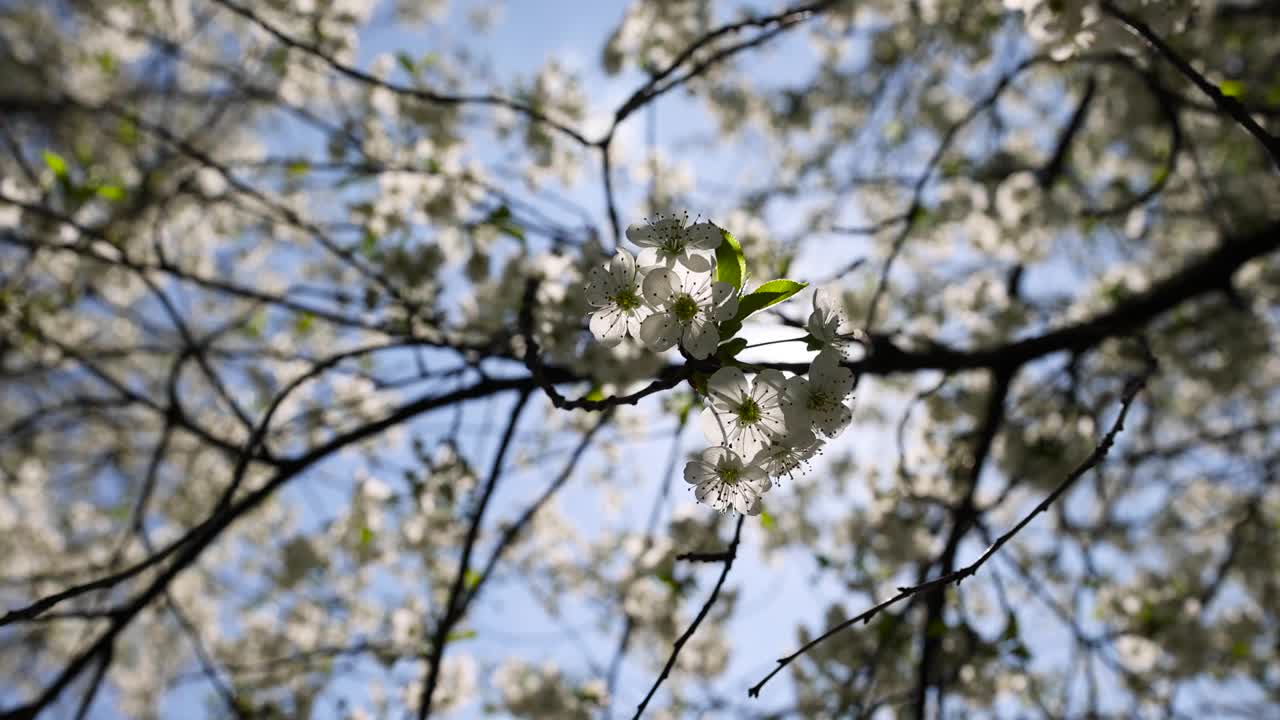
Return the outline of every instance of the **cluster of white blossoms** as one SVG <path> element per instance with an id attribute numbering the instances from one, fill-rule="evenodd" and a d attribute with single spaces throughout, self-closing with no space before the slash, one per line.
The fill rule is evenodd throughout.
<path id="1" fill-rule="evenodd" d="M 761 498 L 780 477 L 789 477 L 820 451 L 824 443 L 838 436 L 853 419 L 847 402 L 853 390 L 853 373 L 841 363 L 849 335 L 835 302 L 821 290 L 815 292 L 806 336 L 794 339 L 819 351 L 805 374 L 788 377 L 777 369 L 762 369 L 733 359 L 747 344 L 742 340 L 730 343 L 747 315 L 788 299 L 807 285 L 789 280 L 773 280 L 743 294 L 743 252 L 732 234 L 710 222 L 688 223 L 688 214 L 628 227 L 626 237 L 641 249 L 638 257 L 620 248 L 607 265 L 592 269 L 586 289 L 590 330 L 601 343 L 613 346 L 629 336 L 657 353 L 677 346 L 699 362 L 715 357 L 720 365 L 708 378 L 695 373 L 691 383 L 705 399 L 699 422 L 710 446 L 684 467 L 684 479 L 693 486 L 696 498 L 718 510 L 754 514 L 761 512 Z"/>

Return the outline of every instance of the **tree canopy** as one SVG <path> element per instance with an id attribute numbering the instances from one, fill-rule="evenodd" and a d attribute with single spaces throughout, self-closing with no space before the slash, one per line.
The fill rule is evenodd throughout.
<path id="1" fill-rule="evenodd" d="M 0 718 L 472 718 L 1268 717 L 1280 709 L 1280 361 L 1275 351 L 1280 291 L 1280 6 L 1270 0 L 827 0 L 795 4 L 698 0 L 512 3 L 423 0 L 19 0 L 0 4 L 0 570 Z"/>

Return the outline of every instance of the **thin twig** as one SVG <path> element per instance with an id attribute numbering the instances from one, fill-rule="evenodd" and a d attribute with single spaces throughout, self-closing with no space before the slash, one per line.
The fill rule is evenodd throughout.
<path id="1" fill-rule="evenodd" d="M 834 626 L 789 655 L 777 660 L 777 666 L 747 692 L 750 697 L 757 697 L 766 683 L 786 666 L 814 647 L 858 622 L 867 623 L 882 611 L 904 600 L 921 593 L 937 591 L 953 583 L 957 584 L 976 573 L 985 563 L 1029 524 L 1036 516 L 1045 511 L 1081 477 L 1101 462 L 1110 450 L 1123 426 L 1129 410 L 1138 393 L 1145 386 L 1145 376 L 1130 382 L 1123 395 L 1120 410 L 1111 428 L 1091 454 L 1074 469 L 1049 495 L 1007 532 L 998 538 L 970 565 L 913 586 L 899 588 L 897 594 L 865 611 Z"/>
<path id="2" fill-rule="evenodd" d="M 722 572 L 707 600 L 686 631 L 675 641 L 672 652 L 662 671 L 645 697 L 638 706 L 633 720 L 638 720 L 663 681 L 668 677 L 677 660 L 679 653 L 705 618 L 716 600 L 736 557 L 742 530 L 746 515 L 739 515 L 733 538 L 725 554 Z"/>

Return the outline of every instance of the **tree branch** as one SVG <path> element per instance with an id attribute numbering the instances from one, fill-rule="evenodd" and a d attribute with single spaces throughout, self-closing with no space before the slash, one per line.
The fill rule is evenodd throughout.
<path id="1" fill-rule="evenodd" d="M 1112 447 L 1118 434 L 1122 429 L 1129 410 L 1138 393 L 1145 385 L 1145 376 L 1130 381 L 1122 397 L 1120 410 L 1112 426 L 1092 453 L 1086 458 L 1039 504 L 1007 532 L 998 538 L 972 563 L 959 569 L 910 587 L 901 587 L 896 595 L 851 618 L 840 623 L 809 642 L 793 653 L 777 660 L 777 666 L 747 692 L 750 697 L 757 697 L 766 683 L 785 667 L 811 649 L 847 628 L 859 622 L 868 622 L 883 610 L 918 594 L 940 590 L 953 582 L 957 584 L 976 573 L 984 564 L 1038 516 L 1045 511 L 1081 477 L 1102 462 Z"/>

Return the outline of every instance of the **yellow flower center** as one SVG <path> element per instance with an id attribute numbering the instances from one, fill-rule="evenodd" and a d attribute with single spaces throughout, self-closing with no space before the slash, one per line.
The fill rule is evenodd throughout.
<path id="1" fill-rule="evenodd" d="M 633 289 L 623 289 L 609 299 L 622 310 L 627 311 L 633 310 L 641 306 L 641 301 Z"/>
<path id="2" fill-rule="evenodd" d="M 687 323 L 693 319 L 697 314 L 699 309 L 696 301 L 689 294 L 682 294 L 675 299 L 672 306 L 672 310 L 678 321 L 682 323 Z"/>

